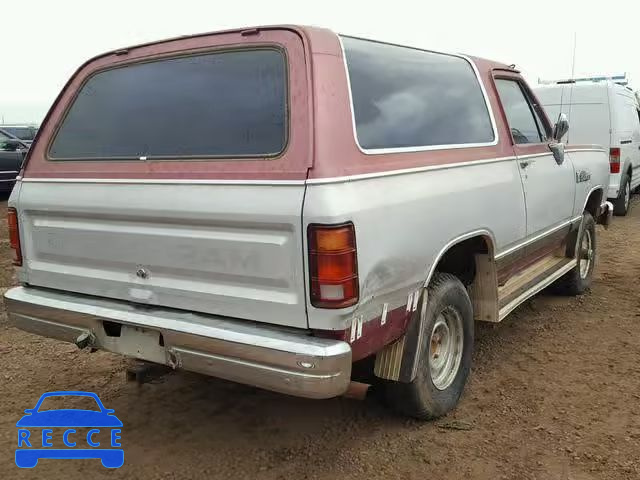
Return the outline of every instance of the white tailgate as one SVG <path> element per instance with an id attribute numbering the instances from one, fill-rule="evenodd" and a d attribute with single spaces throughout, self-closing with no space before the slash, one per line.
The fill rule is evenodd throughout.
<path id="1" fill-rule="evenodd" d="M 301 212 L 305 185 L 276 185 L 127 183 L 35 182 L 26 180 L 22 185 L 19 202 L 21 237 L 25 263 L 20 279 L 32 285 L 148 304 L 297 327 L 307 327 L 301 229 Z"/>

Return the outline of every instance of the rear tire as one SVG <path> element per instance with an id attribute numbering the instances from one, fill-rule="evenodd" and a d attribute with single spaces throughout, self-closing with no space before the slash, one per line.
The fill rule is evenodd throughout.
<path id="1" fill-rule="evenodd" d="M 581 233 L 577 243 L 577 248 L 576 257 L 578 261 L 577 266 L 556 282 L 557 291 L 563 294 L 573 296 L 584 294 L 589 289 L 591 285 L 596 256 L 596 236 L 595 221 L 590 213 L 584 212 L 583 216 Z"/>
<path id="2" fill-rule="evenodd" d="M 436 272 L 427 290 L 426 301 L 423 293 L 417 312 L 422 312 L 421 339 L 418 356 L 418 365 L 416 377 L 409 383 L 386 381 L 384 385 L 384 393 L 388 405 L 402 414 L 423 420 L 438 418 L 455 408 L 462 394 L 470 371 L 474 338 L 474 325 L 471 300 L 466 289 L 459 279 L 450 274 Z"/>
<path id="3" fill-rule="evenodd" d="M 631 179 L 627 174 L 623 175 L 621 183 L 622 187 L 617 198 L 614 203 L 614 214 L 617 216 L 626 216 L 629 210 L 631 189 Z"/>

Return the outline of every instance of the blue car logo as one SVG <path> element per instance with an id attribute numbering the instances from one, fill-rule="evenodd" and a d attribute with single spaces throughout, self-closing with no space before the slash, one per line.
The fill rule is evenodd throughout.
<path id="1" fill-rule="evenodd" d="M 124 453 L 120 443 L 122 422 L 114 415 L 114 410 L 106 409 L 95 393 L 79 391 L 60 391 L 46 393 L 42 395 L 34 408 L 25 410 L 26 415 L 17 422 L 18 432 L 18 447 L 15 452 L 15 464 L 21 468 L 34 468 L 40 458 L 67 459 L 100 459 L 105 468 L 120 468 L 124 462 Z M 97 410 L 73 409 L 63 409 L 45 410 L 41 408 L 44 400 L 51 397 L 89 397 L 96 401 Z M 53 448 L 54 429 L 63 430 L 62 441 L 66 448 Z M 109 430 L 109 448 L 105 448 L 104 441 L 98 441 L 97 437 L 102 430 Z M 85 435 L 78 432 L 77 428 L 91 428 Z M 41 435 L 36 430 L 42 428 Z"/>

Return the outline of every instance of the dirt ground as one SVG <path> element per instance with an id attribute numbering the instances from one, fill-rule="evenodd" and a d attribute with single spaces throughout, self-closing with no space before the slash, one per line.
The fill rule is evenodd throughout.
<path id="1" fill-rule="evenodd" d="M 447 418 L 429 424 L 397 417 L 376 404 L 340 399 L 313 401 L 293 398 L 187 373 L 173 374 L 141 387 L 124 381 L 126 361 L 113 354 L 80 352 L 75 346 L 27 334 L 9 326 L 2 310 L 0 321 L 0 477 L 8 479 L 38 478 L 57 479 L 189 479 L 204 478 L 239 479 L 372 479 L 379 478 L 426 479 L 563 479 L 640 479 L 640 244 L 640 203 L 637 198 L 630 216 L 616 219 L 609 232 L 598 228 L 599 258 L 592 292 L 579 298 L 564 298 L 543 294 L 526 303 L 500 325 L 478 325 L 473 372 L 459 408 Z M 73 389 L 95 391 L 123 422 L 122 440 L 126 458 L 123 468 L 108 471 L 96 460 L 41 460 L 34 470 L 18 469 L 12 460 L 17 443 L 16 421 L 45 391 Z M 0 292 L 15 282 L 11 268 L 6 226 L 3 220 L 0 241 Z M 0 219 L 5 217 L 6 202 L 0 203 Z"/>

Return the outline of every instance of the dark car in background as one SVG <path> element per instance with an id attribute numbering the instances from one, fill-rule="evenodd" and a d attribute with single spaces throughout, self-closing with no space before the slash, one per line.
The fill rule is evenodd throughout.
<path id="1" fill-rule="evenodd" d="M 10 192 L 13 186 L 25 156 L 30 146 L 19 138 L 1 130 L 0 131 L 0 193 Z"/>
<path id="2" fill-rule="evenodd" d="M 14 137 L 20 139 L 24 143 L 29 146 L 30 146 L 36 135 L 38 128 L 32 125 L 0 125 L 0 133 Z"/>

